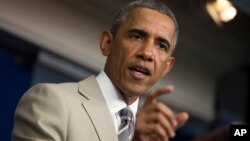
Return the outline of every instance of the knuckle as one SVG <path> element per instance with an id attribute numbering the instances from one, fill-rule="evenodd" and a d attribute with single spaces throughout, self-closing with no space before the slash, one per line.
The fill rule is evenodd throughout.
<path id="1" fill-rule="evenodd" d="M 156 131 L 157 131 L 161 128 L 160 125 L 161 124 L 156 123 L 153 125 L 153 129 Z"/>
<path id="2" fill-rule="evenodd" d="M 167 134 L 160 124 L 155 124 L 155 130 L 157 133 L 158 134 L 162 136 L 162 137 L 166 137 L 167 135 Z"/>
<path id="3" fill-rule="evenodd" d="M 155 104 L 157 109 L 162 109 L 162 103 L 160 102 L 158 102 Z"/>
<path id="4" fill-rule="evenodd" d="M 161 120 L 162 116 L 163 115 L 159 112 L 155 112 L 157 113 L 153 116 L 155 116 L 157 120 Z"/>

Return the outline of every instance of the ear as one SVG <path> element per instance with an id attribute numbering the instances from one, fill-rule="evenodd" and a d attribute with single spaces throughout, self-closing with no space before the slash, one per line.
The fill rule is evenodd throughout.
<path id="1" fill-rule="evenodd" d="M 175 60 L 175 58 L 171 56 L 171 57 L 168 58 L 167 65 L 163 72 L 161 76 L 162 77 L 166 76 L 171 69 L 173 68 Z"/>
<path id="2" fill-rule="evenodd" d="M 111 48 L 112 41 L 113 39 L 113 35 L 108 31 L 103 31 L 100 36 L 99 41 L 100 39 L 100 48 L 102 52 L 102 53 L 104 56 L 108 56 L 110 52 Z"/>

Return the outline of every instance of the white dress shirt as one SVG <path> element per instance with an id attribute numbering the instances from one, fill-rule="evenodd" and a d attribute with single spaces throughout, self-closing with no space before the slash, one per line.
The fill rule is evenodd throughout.
<path id="1" fill-rule="evenodd" d="M 135 116 L 137 112 L 138 106 L 139 98 L 133 103 L 131 105 L 127 105 L 122 97 L 120 93 L 117 89 L 113 84 L 104 71 L 101 71 L 97 76 L 96 78 L 101 90 L 103 95 L 105 99 L 111 114 L 112 115 L 116 131 L 118 134 L 118 129 L 120 125 L 121 120 L 119 116 L 117 114 L 120 110 L 128 106 L 129 107 L 132 109 L 134 117 L 134 121 L 136 119 Z"/>

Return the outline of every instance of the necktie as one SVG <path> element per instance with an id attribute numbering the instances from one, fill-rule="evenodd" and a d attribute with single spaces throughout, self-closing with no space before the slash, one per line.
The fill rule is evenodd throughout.
<path id="1" fill-rule="evenodd" d="M 119 111 L 119 115 L 121 119 L 121 124 L 119 128 L 118 135 L 119 141 L 131 141 L 132 137 L 133 139 L 134 131 L 134 123 L 133 114 L 132 110 L 128 107 L 125 108 Z"/>

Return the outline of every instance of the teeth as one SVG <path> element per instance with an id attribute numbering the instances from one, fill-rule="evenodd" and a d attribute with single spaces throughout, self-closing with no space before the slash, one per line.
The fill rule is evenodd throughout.
<path id="1" fill-rule="evenodd" d="M 146 75 L 149 75 L 148 71 L 144 69 L 136 67 L 130 69 L 137 71 Z"/>
<path id="2" fill-rule="evenodd" d="M 142 72 L 143 73 L 147 73 L 145 71 L 139 68 L 135 68 L 138 69 L 136 70 Z"/>

